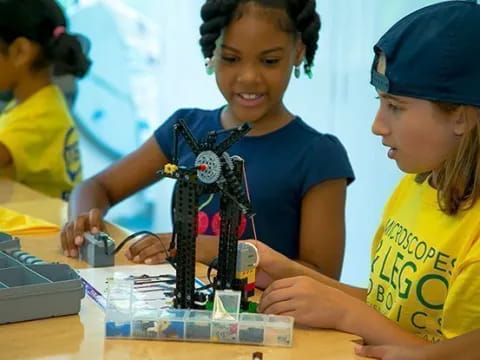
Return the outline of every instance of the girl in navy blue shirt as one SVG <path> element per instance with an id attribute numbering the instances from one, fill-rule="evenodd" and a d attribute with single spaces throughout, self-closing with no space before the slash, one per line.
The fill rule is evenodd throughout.
<path id="1" fill-rule="evenodd" d="M 334 278 L 339 278 L 343 261 L 344 243 L 344 216 L 346 187 L 353 179 L 353 174 L 345 149 L 334 136 L 321 134 L 307 125 L 284 105 L 283 98 L 292 74 L 299 76 L 302 63 L 305 74 L 311 78 L 321 20 L 315 10 L 315 0 L 286 0 L 273 2 L 264 0 L 215 1 L 207 0 L 203 6 L 200 44 L 207 63 L 207 72 L 215 74 L 217 84 L 227 103 L 224 107 L 215 110 L 183 109 L 178 111 L 161 126 L 150 139 L 136 151 L 76 188 L 70 200 L 70 219 L 62 233 L 62 247 L 66 256 L 77 256 L 84 231 L 97 231 L 103 228 L 102 218 L 110 207 L 157 180 L 156 172 L 172 159 L 173 124 L 180 118 L 184 119 L 196 137 L 204 137 L 208 131 L 235 127 L 248 121 L 254 128 L 228 150 L 230 155 L 240 155 L 244 160 L 254 210 L 258 238 L 287 256 L 304 263 Z M 218 247 L 218 201 L 213 201 L 200 212 L 197 260 L 208 262 L 216 255 Z M 156 239 L 149 237 L 140 240 L 131 245 L 126 254 L 132 261 L 150 264 L 164 261 L 163 245 Z M 192 165 L 193 157 L 185 143 L 179 143 L 179 165 Z M 251 224 L 244 220 L 240 238 L 249 238 L 253 236 Z M 170 240 L 170 234 L 161 236 L 166 245 Z"/>

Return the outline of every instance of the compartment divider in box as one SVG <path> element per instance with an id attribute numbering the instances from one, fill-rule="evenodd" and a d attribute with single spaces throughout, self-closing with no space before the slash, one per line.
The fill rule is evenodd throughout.
<path id="1" fill-rule="evenodd" d="M 0 269 L 0 281 L 6 285 L 11 288 L 16 287 L 20 287 L 36 285 L 45 284 L 51 283 L 52 281 L 37 273 L 25 267 L 15 267 L 13 268 Z"/>
<path id="2" fill-rule="evenodd" d="M 23 264 L 16 259 L 12 257 L 3 251 L 0 251 L 0 269 L 15 267 L 23 266 Z"/>
<path id="3" fill-rule="evenodd" d="M 39 264 L 37 265 L 26 265 L 25 267 L 37 274 L 52 282 L 57 282 L 73 280 L 80 280 L 80 276 L 70 266 L 66 264 Z"/>
<path id="4" fill-rule="evenodd" d="M 49 264 L 20 249 L 19 239 L 0 232 L 0 324 L 77 314 L 80 310 L 81 299 L 85 296 L 85 290 L 80 277 L 71 267 L 65 264 Z"/>
<path id="5" fill-rule="evenodd" d="M 34 265 L 15 268 L 0 269 L 0 281 L 6 288 L 0 288 L 0 324 L 7 323 L 74 314 L 78 313 L 80 309 L 80 301 L 84 296 L 84 288 L 79 276 L 66 264 L 45 264 L 43 265 Z"/>

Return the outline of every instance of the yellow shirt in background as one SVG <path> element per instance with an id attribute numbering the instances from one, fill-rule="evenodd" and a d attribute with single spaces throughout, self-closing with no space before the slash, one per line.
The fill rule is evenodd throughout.
<path id="1" fill-rule="evenodd" d="M 480 200 L 469 210 L 460 212 L 454 216 L 449 216 L 440 211 L 437 200 L 437 192 L 428 183 L 416 184 L 414 175 L 408 175 L 403 178 L 387 204 L 381 225 L 376 234 L 372 249 L 371 273 L 368 290 L 367 302 L 391 320 L 395 321 L 403 328 L 431 342 L 435 342 L 460 335 L 480 327 Z"/>
<path id="2" fill-rule="evenodd" d="M 9 104 L 0 117 L 0 141 L 8 148 L 14 163 L 9 167 L 0 170 L 0 175 L 7 176 L 47 195 L 58 198 L 67 199 L 74 185 L 82 180 L 81 165 L 78 146 L 78 135 L 64 98 L 59 88 L 53 84 L 43 88 L 19 105 Z"/>

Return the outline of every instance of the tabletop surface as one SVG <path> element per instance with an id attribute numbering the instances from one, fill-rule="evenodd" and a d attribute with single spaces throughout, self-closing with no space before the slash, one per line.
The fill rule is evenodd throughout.
<path id="1" fill-rule="evenodd" d="M 0 325 L 0 359 L 87 359 L 91 360 L 102 359 L 140 359 L 144 360 L 179 359 L 226 359 L 251 360 L 253 352 L 262 351 L 264 360 L 301 359 L 361 359 L 353 354 L 353 349 L 357 336 L 329 330 L 319 330 L 294 328 L 293 346 L 289 348 L 205 343 L 111 339 L 104 339 L 104 312 L 87 296 L 82 300 L 80 313 L 77 315 Z M 63 224 L 66 217 L 67 204 L 60 200 L 47 197 L 24 186 L 6 179 L 0 178 L 0 206 L 43 219 L 59 225 Z M 77 269 L 88 268 L 88 264 L 74 259 L 64 257 L 60 251 L 59 232 L 46 234 L 20 236 L 22 249 L 43 260 L 65 263 Z M 117 242 L 124 238 L 130 232 L 117 226 L 108 224 L 108 231 Z M 205 265 L 197 264 L 196 273 L 200 279 L 205 279 L 206 269 Z M 121 253 L 116 256 L 116 264 L 132 264 Z"/>

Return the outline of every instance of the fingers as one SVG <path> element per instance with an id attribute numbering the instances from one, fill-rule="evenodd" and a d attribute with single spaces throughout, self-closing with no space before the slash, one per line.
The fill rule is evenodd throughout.
<path id="1" fill-rule="evenodd" d="M 269 287 L 270 291 L 262 296 L 258 309 L 261 312 L 268 314 L 277 314 L 295 310 L 292 304 L 294 302 L 290 301 L 295 297 L 295 289 L 291 286 L 284 286 L 285 282 L 283 282 L 279 285 L 275 282 Z"/>
<path id="2" fill-rule="evenodd" d="M 287 313 L 295 313 L 297 309 L 296 310 L 295 301 L 290 297 L 286 297 L 285 300 L 280 300 L 272 303 L 266 304 L 264 304 L 262 309 L 259 309 L 259 311 L 265 314 L 270 315 L 281 315 Z M 262 300 L 261 305 L 263 302 Z"/>
<path id="3" fill-rule="evenodd" d="M 95 208 L 89 211 L 89 228 L 90 232 L 95 233 L 97 233 L 104 230 L 104 226 L 102 218 L 102 215 L 99 209 Z"/>
<path id="4" fill-rule="evenodd" d="M 133 259 L 144 249 L 148 247 L 154 242 L 152 237 L 150 236 L 145 236 L 131 244 L 128 249 L 130 255 Z"/>
<path id="5" fill-rule="evenodd" d="M 263 293 L 262 298 L 266 297 L 267 296 L 272 292 L 281 289 L 290 287 L 294 285 L 298 281 L 298 277 L 290 277 L 292 278 L 287 278 L 274 281 Z"/>
<path id="6" fill-rule="evenodd" d="M 259 254 L 261 258 L 262 253 L 263 253 L 272 249 L 260 241 L 252 239 L 248 239 L 250 240 L 245 240 L 241 241 L 244 242 L 252 244 L 256 248 L 259 253 Z"/>
<path id="7" fill-rule="evenodd" d="M 75 246 L 80 247 L 83 243 L 84 240 L 83 235 L 86 230 L 87 222 L 87 217 L 85 216 L 80 216 L 75 219 L 73 227 L 73 233 L 74 239 L 73 239 Z"/>
<path id="8" fill-rule="evenodd" d="M 66 228 L 68 225 L 68 223 L 63 226 L 60 236 L 61 238 L 61 245 L 63 252 L 64 256 L 69 256 L 69 247 L 67 241 L 68 241 L 66 233 L 67 232 Z"/>
<path id="9" fill-rule="evenodd" d="M 155 258 L 157 262 L 164 262 L 165 260 L 166 255 L 164 252 L 163 248 L 159 242 L 156 242 L 145 248 L 137 254 L 134 258 L 135 262 L 151 264 L 153 260 L 151 259 Z"/>
<path id="10" fill-rule="evenodd" d="M 73 234 L 73 223 L 69 222 L 70 223 L 66 223 L 62 230 L 60 237 L 62 244 L 63 254 L 66 256 L 76 256 L 75 252 L 76 248 L 74 243 L 73 242 L 74 237 Z"/>
<path id="11" fill-rule="evenodd" d="M 260 241 L 251 239 L 242 241 L 243 242 L 249 243 L 253 245 L 257 249 L 260 259 L 261 262 L 262 258 L 269 257 L 273 256 L 276 252 L 271 248 Z"/>
<path id="12" fill-rule="evenodd" d="M 132 261 L 133 260 L 133 256 L 130 250 L 130 248 L 129 248 L 125 250 L 125 256 L 128 260 Z"/>
<path id="13" fill-rule="evenodd" d="M 67 222 L 63 228 L 61 234 L 61 245 L 65 256 L 78 257 L 78 248 L 83 245 L 84 239 L 83 235 L 86 232 L 98 233 L 104 229 L 104 225 L 101 213 L 99 209 L 91 209 L 88 213 L 82 214 Z"/>
<path id="14" fill-rule="evenodd" d="M 384 346 L 372 346 L 360 345 L 356 345 L 354 349 L 356 355 L 373 358 L 380 359 L 382 359 L 386 352 L 386 347 Z"/>
<path id="15" fill-rule="evenodd" d="M 158 252 L 155 254 L 146 258 L 144 261 L 145 264 L 151 265 L 165 263 L 166 261 L 166 256 L 162 249 L 162 252 Z"/>
<path id="16" fill-rule="evenodd" d="M 127 252 L 126 256 L 132 260 L 137 263 L 156 264 L 165 262 L 166 255 L 165 253 L 165 249 L 161 241 L 156 238 L 150 236 L 139 240 L 130 246 Z"/>

